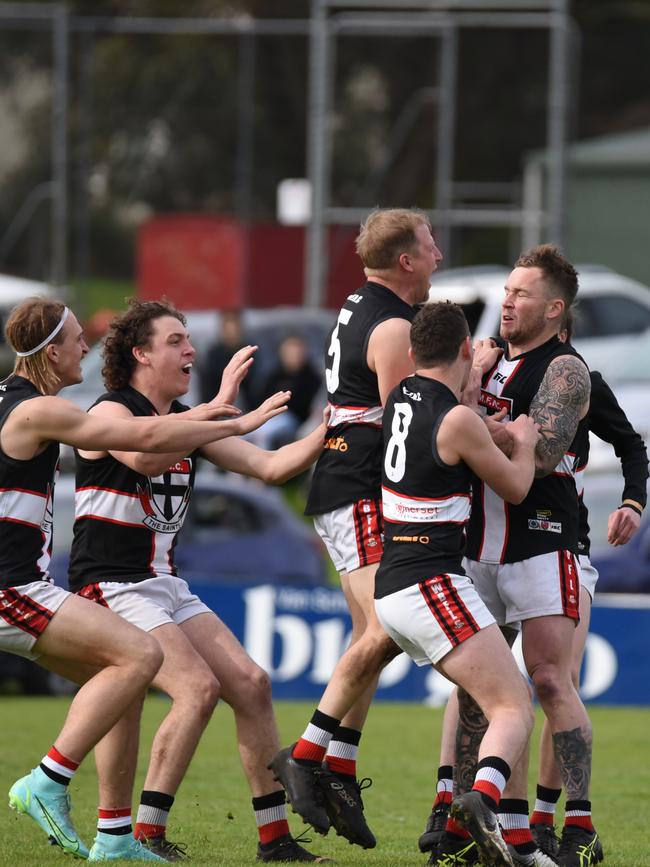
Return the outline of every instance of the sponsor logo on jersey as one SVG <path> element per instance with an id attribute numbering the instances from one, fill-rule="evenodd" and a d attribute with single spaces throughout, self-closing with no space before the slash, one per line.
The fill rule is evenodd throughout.
<path id="1" fill-rule="evenodd" d="M 561 522 L 554 522 L 544 519 L 537 518 L 535 519 L 528 519 L 528 529 L 530 530 L 550 532 L 559 534 L 562 533 L 562 526 Z"/>
<path id="2" fill-rule="evenodd" d="M 363 295 L 356 293 L 349 296 L 348 296 L 347 300 L 353 303 L 357 304 L 363 299 Z"/>
<path id="3" fill-rule="evenodd" d="M 483 389 L 481 389 L 478 400 L 479 406 L 483 407 L 489 415 L 497 413 L 503 409 L 506 409 L 509 419 L 512 415 L 513 407 L 513 402 L 511 398 L 505 398 L 494 395 Z"/>
<path id="4" fill-rule="evenodd" d="M 339 451 L 343 453 L 347 451 L 349 447 L 342 435 L 337 437 L 333 437 L 326 439 L 324 444 L 324 448 Z"/>
<path id="5" fill-rule="evenodd" d="M 398 542 L 418 543 L 426 545 L 429 544 L 430 539 L 429 536 L 410 536 L 401 535 L 397 536 L 393 536 L 391 541 Z"/>
<path id="6" fill-rule="evenodd" d="M 405 395 L 415 401 L 420 401 L 422 400 L 420 392 L 411 392 L 403 385 L 402 390 Z"/>

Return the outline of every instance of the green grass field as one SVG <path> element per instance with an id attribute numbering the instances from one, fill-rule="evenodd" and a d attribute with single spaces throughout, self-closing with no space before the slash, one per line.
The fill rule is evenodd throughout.
<path id="1" fill-rule="evenodd" d="M 367 818 L 379 841 L 376 850 L 363 851 L 332 835 L 315 839 L 309 848 L 335 858 L 341 866 L 425 865 L 426 858 L 417 851 L 417 842 L 430 808 L 442 712 L 415 705 L 379 703 L 373 707 L 362 743 L 361 772 L 373 777 L 375 785 L 364 794 Z M 256 836 L 249 793 L 239 766 L 231 711 L 224 705 L 217 709 L 173 807 L 169 837 L 187 843 L 193 865 L 247 865 L 255 862 Z M 591 708 L 595 745 L 593 789 L 595 820 L 604 843 L 607 865 L 614 867 L 648 867 L 650 863 L 650 836 L 648 832 L 650 777 L 650 710 Z M 1 743 L 3 791 L 41 759 L 62 722 L 69 702 L 65 699 L 1 697 Z M 0 811 L 0 865 L 50 865 L 75 863 L 58 851 L 45 845 L 45 836 L 32 821 L 5 808 Z M 71 785 L 77 829 L 89 844 L 94 836 L 96 793 L 93 761 L 87 759 Z M 298 737 L 313 709 L 309 703 L 277 703 L 277 711 L 283 745 Z M 153 731 L 168 707 L 166 701 L 154 695 L 147 700 L 144 717 L 140 772 L 144 770 Z M 292 816 L 292 831 L 297 835 L 304 826 Z"/>

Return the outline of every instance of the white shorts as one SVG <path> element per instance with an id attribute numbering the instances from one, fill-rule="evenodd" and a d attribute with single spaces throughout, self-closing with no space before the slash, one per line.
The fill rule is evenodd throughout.
<path id="1" fill-rule="evenodd" d="M 443 574 L 412 585 L 375 601 L 376 614 L 383 628 L 401 649 L 408 653 L 418 666 L 436 663 L 456 647 L 482 629 L 496 622 L 478 595 L 470 579 L 465 576 Z"/>
<path id="2" fill-rule="evenodd" d="M 190 591 L 187 582 L 175 576 L 158 576 L 138 582 L 101 582 L 88 585 L 79 590 L 78 595 L 103 605 L 144 631 L 149 632 L 162 625 L 173 623 L 178 625 L 199 614 L 213 613 L 200 599 Z"/>
<path id="3" fill-rule="evenodd" d="M 508 625 L 514 627 L 521 621 L 549 615 L 563 615 L 579 622 L 579 602 L 580 568 L 576 557 L 569 551 L 555 551 L 514 563 L 502 564 L 481 563 L 476 561 L 465 559 L 463 565 L 474 584 L 479 595 L 500 626 Z"/>
<path id="4" fill-rule="evenodd" d="M 585 588 L 591 597 L 592 603 L 594 597 L 596 584 L 599 576 L 597 569 L 592 564 L 588 555 L 579 555 L 578 560 L 580 568 L 580 585 Z"/>
<path id="5" fill-rule="evenodd" d="M 324 514 L 314 516 L 314 526 L 327 548 L 330 558 L 339 572 L 351 572 L 367 565 L 379 562 L 382 556 L 384 544 L 383 535 L 383 518 L 381 504 L 381 499 L 363 499 Z"/>
<path id="6" fill-rule="evenodd" d="M 0 590 L 0 650 L 23 656 L 36 661 L 41 654 L 33 651 L 33 646 L 46 629 L 56 612 L 71 594 L 45 579 L 19 586 Z"/>

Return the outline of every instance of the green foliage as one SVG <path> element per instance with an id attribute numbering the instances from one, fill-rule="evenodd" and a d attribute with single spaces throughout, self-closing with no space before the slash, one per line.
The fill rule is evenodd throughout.
<path id="1" fill-rule="evenodd" d="M 331 834 L 326 838 L 316 837 L 308 848 L 335 858 L 344 867 L 422 867 L 425 859 L 417 850 L 417 840 L 429 811 L 433 794 L 442 712 L 417 705 L 378 703 L 372 708 L 362 742 L 360 771 L 373 777 L 375 785 L 364 794 L 367 817 L 380 842 L 375 850 L 364 851 Z M 221 705 L 206 732 L 172 810 L 169 838 L 186 842 L 195 867 L 250 865 L 254 860 L 256 837 L 249 792 L 238 763 L 231 710 Z M 608 867 L 648 867 L 648 852 L 645 807 L 650 786 L 650 746 L 647 735 L 650 724 L 650 709 L 591 708 L 595 749 L 592 795 L 596 825 L 602 835 Z M 14 780 L 41 759 L 62 722 L 68 703 L 65 699 L 4 699 L 0 745 L 3 757 L 2 784 L 6 791 Z M 0 811 L 0 865 L 31 865 L 39 867 L 64 863 L 62 854 L 46 845 L 43 833 L 29 820 L 4 809 Z M 87 759 L 71 785 L 77 827 L 88 842 L 94 835 L 96 784 L 92 759 Z M 278 702 L 276 706 L 282 744 L 290 743 L 302 731 L 314 708 L 310 704 Z M 170 706 L 165 700 L 151 696 L 145 706 L 140 767 L 135 789 L 137 802 L 152 735 Z M 290 822 L 295 835 L 303 828 L 293 817 Z M 531 771 L 531 793 L 535 776 Z"/>

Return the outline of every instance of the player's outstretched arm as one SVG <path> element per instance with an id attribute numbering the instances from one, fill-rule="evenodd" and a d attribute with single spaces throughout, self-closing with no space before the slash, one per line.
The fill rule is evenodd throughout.
<path id="1" fill-rule="evenodd" d="M 38 398 L 21 403 L 11 414 L 5 425 L 2 437 L 3 447 L 11 456 L 37 450 L 44 442 L 57 441 L 82 449 L 96 451 L 120 450 L 127 451 L 146 451 L 164 453 L 180 450 L 190 451 L 207 443 L 226 437 L 248 432 L 253 423 L 260 424 L 277 413 L 286 399 L 276 395 L 273 402 L 244 423 L 245 416 L 221 421 L 176 420 L 171 416 L 124 419 L 114 418 L 109 425 L 106 419 L 88 414 L 63 398 L 51 396 Z M 231 406 L 225 410 L 234 416 L 240 411 Z"/>
<path id="2" fill-rule="evenodd" d="M 547 475 L 553 471 L 563 457 L 574 438 L 580 421 L 586 414 L 589 408 L 590 390 L 590 380 L 589 373 L 584 363 L 576 356 L 559 356 L 550 363 L 538 390 L 530 405 L 530 415 L 539 425 L 541 436 L 536 448 L 536 473 L 538 477 Z"/>
<path id="3" fill-rule="evenodd" d="M 324 410 L 322 423 L 309 434 L 274 451 L 264 450 L 245 440 L 237 438 L 230 438 L 205 446 L 202 450 L 203 455 L 217 466 L 223 469 L 259 479 L 268 484 L 281 484 L 309 468 L 319 456 L 323 448 L 323 443 L 327 430 L 329 407 Z"/>
<path id="4" fill-rule="evenodd" d="M 535 467 L 535 448 L 539 435 L 537 425 L 527 416 L 523 415 L 510 425 L 514 443 L 511 458 L 506 457 L 494 443 L 481 419 L 466 406 L 458 406 L 451 410 L 441 423 L 437 439 L 438 450 L 442 459 L 447 463 L 452 464 L 463 461 L 491 488 L 506 501 L 517 504 L 525 498 L 534 479 Z"/>

